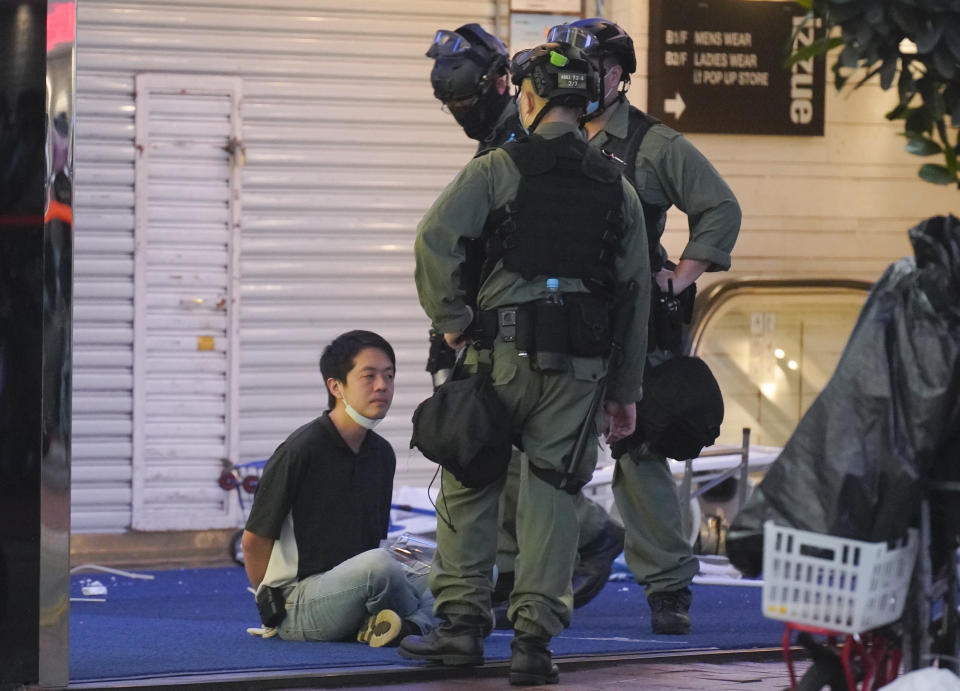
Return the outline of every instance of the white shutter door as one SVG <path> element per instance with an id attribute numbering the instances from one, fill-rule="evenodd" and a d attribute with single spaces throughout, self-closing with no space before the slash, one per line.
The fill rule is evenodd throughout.
<path id="1" fill-rule="evenodd" d="M 242 156 L 239 141 L 239 79 L 150 74 L 137 77 L 134 350 L 134 452 L 133 527 L 140 529 L 206 527 L 225 527 L 235 524 L 227 497 L 211 480 L 226 462 L 236 461 L 237 378 L 234 371 L 237 350 L 235 253 L 239 246 L 239 176 L 234 173 Z"/>
<path id="2" fill-rule="evenodd" d="M 196 528 L 238 524 L 239 517 L 225 518 L 223 502 L 237 501 L 217 486 L 220 456 L 248 461 L 267 457 L 292 430 L 321 413 L 327 402 L 317 363 L 321 348 L 337 334 L 356 327 L 377 330 L 396 347 L 398 359 L 397 395 L 389 416 L 378 429 L 398 452 L 397 484 L 426 484 L 435 467 L 407 449 L 412 409 L 431 391 L 425 367 L 428 325 L 414 290 L 412 246 L 417 222 L 442 189 L 471 157 L 475 146 L 433 98 L 425 52 L 436 30 L 476 22 L 493 31 L 495 0 L 370 0 L 361 4 L 330 0 L 217 0 L 86 0 L 78 4 L 78 100 L 75 346 L 72 530 L 77 531 Z M 232 236 L 234 254 L 242 245 L 236 301 L 228 304 L 243 340 L 231 369 L 237 373 L 239 411 L 223 421 L 239 445 L 226 448 L 212 409 L 226 407 L 211 394 L 201 403 L 189 389 L 174 395 L 172 373 L 156 371 L 151 407 L 133 393 L 134 273 L 138 284 L 137 325 L 158 329 L 156 352 L 138 352 L 138 372 L 154 354 L 176 370 L 202 362 L 213 367 L 214 353 L 197 350 L 199 335 L 212 335 L 221 358 L 227 344 L 206 326 L 224 328 L 201 307 L 185 310 L 179 300 L 212 296 L 139 283 L 154 278 L 159 266 L 134 265 L 134 208 L 143 209 L 142 155 L 157 157 L 155 149 L 138 152 L 136 86 L 141 74 L 175 73 L 183 86 L 189 78 L 237 80 L 243 88 L 242 117 L 247 166 L 232 173 L 235 186 L 242 177 L 243 229 Z M 197 114 L 193 89 L 166 94 L 157 126 L 181 120 L 165 137 L 196 127 L 219 143 L 165 152 L 149 194 L 167 234 L 156 249 L 184 270 L 198 273 L 197 261 L 221 262 L 226 246 L 214 247 L 180 216 L 195 207 L 226 164 L 223 113 Z M 177 457 L 143 455 L 161 433 L 197 450 L 164 448 Z M 207 386 L 216 373 L 198 373 L 190 386 Z"/>
<path id="3" fill-rule="evenodd" d="M 396 349 L 398 367 L 393 408 L 376 431 L 390 442 L 398 455 L 395 485 L 427 485 L 437 467 L 409 448 L 412 411 L 432 390 L 426 371 L 429 323 L 416 298 L 413 251 L 417 223 L 441 191 L 473 156 L 476 146 L 433 97 L 429 76 L 433 62 L 424 55 L 437 29 L 453 29 L 474 21 L 493 31 L 494 2 L 376 1 L 353 6 L 331 0 L 320 0 L 313 5 L 324 21 L 296 26 L 296 41 L 266 39 L 259 47 L 280 51 L 298 70 L 279 77 L 263 72 L 245 77 L 243 115 L 248 164 L 244 171 L 244 227 L 242 260 L 240 461 L 266 459 L 288 434 L 326 409 L 327 395 L 317 365 L 322 348 L 341 332 L 365 328 L 383 335 Z"/>

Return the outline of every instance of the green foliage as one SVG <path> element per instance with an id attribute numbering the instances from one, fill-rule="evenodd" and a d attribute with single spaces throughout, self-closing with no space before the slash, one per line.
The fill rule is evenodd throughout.
<path id="1" fill-rule="evenodd" d="M 931 183 L 943 185 L 952 184 L 956 182 L 956 170 L 952 171 L 945 166 L 934 164 L 924 164 L 919 171 L 919 176 L 924 180 Z"/>
<path id="2" fill-rule="evenodd" d="M 843 47 L 833 65 L 836 88 L 841 89 L 851 82 L 853 90 L 877 77 L 883 90 L 897 87 L 898 105 L 886 115 L 888 120 L 902 120 L 907 152 L 919 156 L 942 155 L 944 164 L 924 164 L 918 172 L 922 179 L 937 184 L 960 184 L 957 154 L 960 147 L 960 80 L 960 0 L 794 0 L 808 10 L 807 21 L 821 20 L 828 36 L 791 54 L 787 65 Z M 904 53 L 901 48 L 904 38 L 916 44 L 916 52 Z M 857 81 L 849 82 L 856 75 Z"/>

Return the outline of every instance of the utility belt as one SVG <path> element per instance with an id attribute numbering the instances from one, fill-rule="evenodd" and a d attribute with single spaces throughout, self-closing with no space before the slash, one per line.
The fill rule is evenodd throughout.
<path id="1" fill-rule="evenodd" d="M 498 334 L 504 342 L 514 342 L 520 357 L 529 357 L 533 369 L 545 373 L 566 372 L 568 356 L 593 357 L 608 357 L 611 351 L 612 339 L 612 321 L 609 301 L 589 293 L 567 293 L 519 305 L 479 311 L 470 335 L 481 348 L 491 348 Z"/>

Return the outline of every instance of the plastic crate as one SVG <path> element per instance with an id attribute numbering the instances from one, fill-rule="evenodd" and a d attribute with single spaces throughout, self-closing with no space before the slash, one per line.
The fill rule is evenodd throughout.
<path id="1" fill-rule="evenodd" d="M 906 538 L 889 547 L 886 542 L 872 543 L 779 526 L 768 520 L 764 527 L 764 581 L 762 599 L 763 614 L 768 618 L 829 629 L 844 633 L 859 633 L 893 622 L 901 616 L 917 552 L 918 538 L 916 530 L 910 530 Z"/>

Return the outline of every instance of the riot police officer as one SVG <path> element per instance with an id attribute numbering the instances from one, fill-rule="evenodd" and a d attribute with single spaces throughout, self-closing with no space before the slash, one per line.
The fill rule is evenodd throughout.
<path id="1" fill-rule="evenodd" d="M 453 116 L 469 138 L 478 141 L 478 153 L 486 149 L 497 147 L 523 134 L 510 88 L 507 51 L 502 41 L 475 23 L 468 23 L 453 31 L 439 30 L 425 55 L 435 60 L 430 76 L 435 96 Z"/>
<path id="2" fill-rule="evenodd" d="M 637 65 L 632 38 L 617 24 L 601 18 L 588 18 L 552 28 L 548 35 L 554 40 L 567 40 L 580 45 L 603 77 L 599 97 L 589 105 L 585 127 L 590 143 L 624 165 L 624 172 L 643 204 L 649 243 L 651 267 L 655 277 L 655 295 L 648 369 L 680 351 L 679 326 L 671 323 L 675 314 L 657 314 L 657 307 L 671 304 L 674 294 L 692 304 L 695 280 L 705 271 L 729 270 L 742 215 L 733 192 L 703 154 L 683 136 L 630 104 L 625 94 Z M 645 584 L 654 634 L 686 634 L 690 628 L 689 608 L 692 596 L 688 586 L 700 568 L 683 531 L 674 481 L 663 453 L 647 445 L 641 436 L 634 436 L 618 459 L 613 488 L 616 504 L 626 529 L 625 557 L 638 583 Z M 667 252 L 659 242 L 665 228 L 666 212 L 673 205 L 688 215 L 689 239 L 676 265 L 667 261 Z"/>
<path id="3" fill-rule="evenodd" d="M 430 76 L 435 96 L 454 117 L 469 137 L 478 141 L 478 153 L 501 146 L 523 135 L 515 103 L 509 89 L 506 48 L 500 40 L 474 22 L 452 31 L 439 30 L 425 55 L 435 60 Z M 601 506 L 580 493 L 575 500 L 580 533 L 577 564 L 573 575 L 574 607 L 578 608 L 590 602 L 602 589 L 609 577 L 614 559 L 623 551 L 624 531 Z M 517 497 L 519 481 L 520 452 L 515 449 L 502 501 L 500 529 L 496 564 L 498 573 L 493 599 L 498 627 L 510 627 L 506 616 L 507 601 L 515 579 Z M 454 364 L 454 351 L 446 345 L 440 333 L 431 330 L 427 370 L 433 376 L 435 388 L 446 380 Z M 482 252 L 469 244 L 467 262 L 468 272 L 482 261 Z"/>
<path id="4" fill-rule="evenodd" d="M 639 395 L 646 348 L 645 322 L 648 316 L 650 278 L 642 213 L 635 191 L 621 177 L 619 168 L 587 145 L 576 121 L 596 92 L 596 73 L 576 47 L 552 42 L 516 55 L 511 64 L 511 77 L 520 87 L 517 103 L 521 123 L 531 136 L 472 160 L 440 196 L 420 223 L 415 247 L 417 291 L 427 316 L 452 346 L 463 346 L 465 331 L 474 320 L 457 279 L 464 260 L 463 240 L 484 236 L 487 241 L 487 257 L 478 294 L 480 317 L 487 343 L 467 354 L 477 360 L 492 357 L 492 387 L 510 415 L 514 433 L 525 452 L 522 464 L 517 532 L 520 554 L 508 613 L 514 626 L 510 672 L 511 684 L 552 684 L 559 677 L 547 645 L 569 623 L 572 603 L 570 580 L 576 555 L 577 524 L 573 508 L 573 495 L 590 476 L 596 462 L 596 444 L 586 444 L 582 457 L 567 460 L 581 429 L 594 429 L 590 404 L 606 376 L 605 408 L 609 440 L 631 433 L 636 420 L 632 402 Z M 426 636 L 406 637 L 399 650 L 404 657 L 467 665 L 483 663 L 483 638 L 491 628 L 490 593 L 497 534 L 497 505 L 505 478 L 478 489 L 463 487 L 444 469 L 440 491 L 450 521 L 438 524 L 436 558 L 430 575 L 440 627 Z M 593 339 L 589 335 L 613 332 L 621 334 L 620 339 Z M 521 348 L 516 341 L 519 332 L 533 335 Z M 603 324 L 613 309 L 612 323 Z"/>

